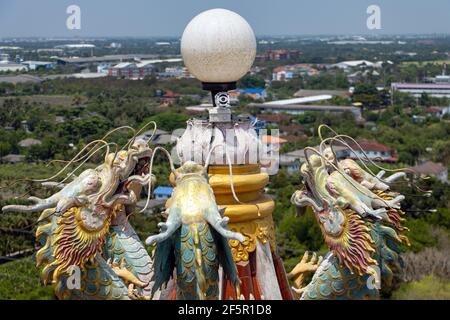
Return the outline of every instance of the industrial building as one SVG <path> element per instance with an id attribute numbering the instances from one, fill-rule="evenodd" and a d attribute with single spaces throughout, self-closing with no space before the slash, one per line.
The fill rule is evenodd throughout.
<path id="1" fill-rule="evenodd" d="M 46 61 L 24 61 L 20 63 L 25 66 L 30 70 L 47 69 L 52 69 L 55 67 L 55 63 Z"/>
<path id="2" fill-rule="evenodd" d="M 114 77 L 133 79 L 141 79 L 145 77 L 145 76 L 149 76 L 154 74 L 156 70 L 153 64 L 144 60 L 143 62 L 137 63 L 127 62 L 123 62 L 109 68 L 108 71 L 108 75 Z"/>
<path id="3" fill-rule="evenodd" d="M 12 72 L 23 71 L 27 71 L 28 69 L 25 65 L 13 63 L 1 63 L 0 66 L 0 72 Z"/>
<path id="4" fill-rule="evenodd" d="M 144 60 L 155 59 L 152 63 L 165 62 L 181 62 L 180 56 L 173 56 L 173 58 L 155 60 L 160 56 L 152 54 L 119 54 L 117 55 L 94 56 L 92 57 L 80 57 L 58 58 L 57 61 L 58 64 L 67 65 L 75 65 L 80 66 L 94 64 L 110 63 L 131 62 Z"/>
<path id="5" fill-rule="evenodd" d="M 432 97 L 443 98 L 450 98 L 450 83 L 392 83 L 391 88 L 392 92 L 398 91 L 399 92 L 409 93 L 410 94 L 417 98 L 421 97 L 422 94 L 425 93 Z"/>
<path id="6" fill-rule="evenodd" d="M 270 104 L 251 104 L 250 107 L 265 113 L 284 113 L 296 115 L 300 114 L 304 114 L 306 112 L 336 113 L 351 112 L 354 116 L 356 120 L 362 119 L 362 116 L 360 108 L 351 106 L 337 106 L 315 105 L 287 104 L 283 105 Z"/>

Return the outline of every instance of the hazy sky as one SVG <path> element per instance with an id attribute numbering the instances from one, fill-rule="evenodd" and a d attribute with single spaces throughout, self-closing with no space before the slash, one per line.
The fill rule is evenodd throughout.
<path id="1" fill-rule="evenodd" d="M 450 0 L 225 0 L 107 0 L 0 0 L 0 37 L 29 36 L 135 36 L 139 37 L 154 36 L 179 36 L 190 19 L 203 10 L 220 7 L 234 10 L 248 20 L 257 35 L 298 35 L 321 34 L 360 34 L 381 33 L 385 34 L 424 33 L 450 33 Z M 370 4 L 378 4 L 381 9 L 381 31 L 369 31 L 366 26 L 367 15 L 366 10 Z M 73 3 L 81 7 L 81 30 L 67 30 L 66 25 L 66 8 Z"/>

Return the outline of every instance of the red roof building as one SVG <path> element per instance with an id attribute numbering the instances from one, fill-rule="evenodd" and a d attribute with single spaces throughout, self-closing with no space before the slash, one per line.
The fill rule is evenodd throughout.
<path id="1" fill-rule="evenodd" d="M 282 136 L 282 140 L 283 139 L 290 143 L 301 142 L 305 141 L 309 138 L 305 135 L 298 136 L 294 135 L 288 135 L 286 136 Z"/>
<path id="2" fill-rule="evenodd" d="M 445 166 L 440 163 L 436 163 L 431 161 L 428 161 L 410 168 L 412 170 L 418 174 L 421 175 L 427 175 L 432 176 L 436 178 L 442 182 L 447 183 L 448 181 L 448 170 Z"/>
<path id="3" fill-rule="evenodd" d="M 398 161 L 398 157 L 397 156 L 396 151 L 385 145 L 381 144 L 377 142 L 365 140 L 360 140 L 356 142 L 358 142 L 359 146 L 353 142 L 349 144 L 354 151 L 355 152 L 349 151 L 349 157 L 355 159 L 362 158 L 360 159 L 365 159 L 367 155 L 370 160 L 375 161 L 383 162 L 394 163 Z"/>
<path id="4" fill-rule="evenodd" d="M 290 122 L 292 118 L 291 116 L 283 114 L 261 114 L 257 116 L 256 116 L 258 120 L 264 121 L 268 124 L 277 124 L 285 122 Z"/>
<path id="5" fill-rule="evenodd" d="M 297 50 L 291 50 L 282 49 L 278 50 L 270 50 L 266 52 L 266 59 L 270 61 L 277 61 L 295 59 L 299 58 L 301 54 L 301 52 Z"/>
<path id="6" fill-rule="evenodd" d="M 283 135 L 303 135 L 304 131 L 305 131 L 304 127 L 300 125 L 296 125 L 292 124 L 293 125 L 283 125 L 279 126 L 280 134 Z"/>

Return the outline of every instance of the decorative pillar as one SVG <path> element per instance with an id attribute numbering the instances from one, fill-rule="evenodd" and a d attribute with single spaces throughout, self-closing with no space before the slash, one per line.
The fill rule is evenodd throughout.
<path id="1" fill-rule="evenodd" d="M 236 88 L 236 82 L 249 71 L 256 54 L 256 41 L 252 28 L 242 17 L 231 11 L 223 9 L 214 9 L 203 12 L 191 20 L 184 32 L 181 41 L 181 51 L 185 65 L 194 76 L 201 81 L 205 90 L 211 91 L 213 106 L 209 111 L 209 120 L 193 119 L 189 121 L 186 130 L 179 140 L 176 147 L 178 156 L 181 162 L 192 161 L 203 164 L 210 158 L 208 171 L 209 183 L 213 190 L 218 206 L 229 219 L 228 227 L 243 234 L 245 238 L 243 244 L 233 240 L 229 242 L 241 282 L 240 293 L 246 299 L 291 299 L 292 295 L 281 260 L 276 253 L 275 229 L 272 217 L 275 201 L 263 191 L 269 182 L 269 175 L 261 171 L 260 160 L 258 151 L 259 141 L 250 119 L 236 118 L 232 115 L 227 92 Z M 227 279 L 222 279 L 221 299 L 236 299 L 236 292 Z M 233 197 L 228 162 L 231 161 L 233 185 L 238 201 Z M 176 184 L 172 176 L 171 183 Z M 234 138 L 229 139 L 230 132 Z"/>

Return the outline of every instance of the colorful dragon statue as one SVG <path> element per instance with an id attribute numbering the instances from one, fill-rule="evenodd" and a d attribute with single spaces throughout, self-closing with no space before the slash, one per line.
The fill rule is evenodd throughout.
<path id="1" fill-rule="evenodd" d="M 300 171 L 305 186 L 292 195 L 291 202 L 297 206 L 300 215 L 305 213 L 306 206 L 312 209 L 321 230 L 325 243 L 331 249 L 325 256 L 318 259 L 315 253 L 310 260 L 308 253 L 304 255 L 301 261 L 289 274 L 294 283 L 293 289 L 299 298 L 307 300 L 328 299 L 374 299 L 379 297 L 380 288 L 391 286 L 394 274 L 401 271 L 403 264 L 400 254 L 400 244 L 409 245 L 407 237 L 401 234 L 406 228 L 401 225 L 404 220 L 399 204 L 405 197 L 390 190 L 390 184 L 395 180 L 405 176 L 405 172 L 397 172 L 384 179 L 385 169 L 375 175 L 362 161 L 362 166 L 352 159 L 337 160 L 332 143 L 342 143 L 354 151 L 345 139 L 350 139 L 355 143 L 350 137 L 339 135 L 333 131 L 334 137 L 323 139 L 318 149 L 305 148 L 306 163 L 302 165 Z M 314 272 L 311 283 L 304 285 L 305 274 Z M 318 135 L 322 138 L 320 130 L 327 126 L 320 126 Z"/>
<path id="2" fill-rule="evenodd" d="M 239 279 L 227 239 L 232 239 L 243 242 L 245 238 L 239 233 L 233 232 L 227 229 L 228 218 L 220 214 L 212 189 L 207 180 L 207 169 L 192 161 L 187 161 L 179 169 L 172 171 L 175 177 L 176 185 L 168 211 L 167 222 L 158 224 L 162 233 L 148 237 L 145 244 L 152 245 L 155 241 L 157 244 L 154 263 L 155 271 L 155 280 L 153 292 L 160 288 L 164 283 L 168 283 L 176 268 L 176 299 L 189 300 L 202 300 L 219 299 L 219 267 L 222 268 L 224 276 L 232 282 L 237 291 L 237 297 L 239 297 Z"/>
<path id="3" fill-rule="evenodd" d="M 93 169 L 87 169 L 69 183 L 64 184 L 75 170 L 59 183 L 49 184 L 59 187 L 60 191 L 45 199 L 29 197 L 35 204 L 27 206 L 11 205 L 3 207 L 3 212 L 42 212 L 38 222 L 36 237 L 41 246 L 36 255 L 36 264 L 42 268 L 42 277 L 44 284 L 54 283 L 56 297 L 60 299 L 149 299 L 151 289 L 152 261 L 129 222 L 127 216 L 133 212 L 142 187 L 152 177 L 148 176 L 148 162 L 153 152 L 142 139 L 135 140 L 136 134 L 126 145 L 127 149 L 109 153 L 109 145 L 115 145 L 102 140 L 96 140 L 88 145 L 57 174 L 48 179 L 36 180 L 40 182 L 54 179 L 73 163 L 82 162 L 78 168 L 103 148 L 107 149 L 104 163 Z M 93 145 L 93 149 L 83 156 L 83 152 Z M 106 135 L 104 139 L 112 133 L 115 129 Z"/>

